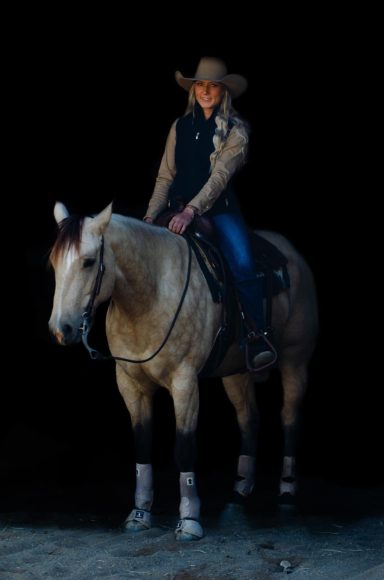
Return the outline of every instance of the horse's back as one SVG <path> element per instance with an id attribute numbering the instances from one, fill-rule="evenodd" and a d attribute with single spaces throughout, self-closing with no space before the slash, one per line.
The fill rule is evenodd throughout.
<path id="1" fill-rule="evenodd" d="M 287 268 L 291 279 L 291 286 L 296 291 L 302 291 L 308 299 L 312 299 L 316 308 L 316 290 L 314 278 L 311 268 L 303 256 L 298 251 L 295 247 L 286 237 L 279 233 L 267 230 L 256 230 L 256 233 L 277 247 L 288 260 Z M 295 283 L 295 277 L 300 276 L 300 285 Z M 294 280 L 292 280 L 293 275 Z"/>
<path id="2" fill-rule="evenodd" d="M 302 263 L 309 269 L 309 266 L 303 257 L 298 251 L 292 243 L 283 235 L 277 232 L 269 230 L 255 230 L 255 234 L 256 233 L 277 247 L 285 256 L 290 262 L 299 264 Z"/>

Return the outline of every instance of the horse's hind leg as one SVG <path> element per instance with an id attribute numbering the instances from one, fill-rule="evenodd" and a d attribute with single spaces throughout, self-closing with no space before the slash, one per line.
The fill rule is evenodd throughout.
<path id="1" fill-rule="evenodd" d="M 143 389 L 142 383 L 139 387 L 138 383 L 129 377 L 117 367 L 117 382 L 125 403 L 130 414 L 132 426 L 134 432 L 135 446 L 136 469 L 135 507 L 130 513 L 125 522 L 125 528 L 130 531 L 139 531 L 151 528 L 151 510 L 153 499 L 153 483 L 151 459 L 152 441 L 152 408 L 153 396 L 155 389 L 152 384 L 148 384 L 148 389 Z"/>
<path id="2" fill-rule="evenodd" d="M 283 463 L 279 488 L 279 494 L 282 502 L 290 502 L 295 496 L 297 487 L 296 474 L 296 458 L 300 411 L 303 398 L 307 384 L 307 364 L 294 365 L 290 362 L 281 364 L 281 373 L 283 389 L 283 404 L 281 412 L 281 416 L 284 442 L 283 447 Z"/>
<path id="3" fill-rule="evenodd" d="M 239 374 L 223 378 L 223 384 L 228 397 L 235 409 L 241 436 L 241 445 L 237 469 L 237 477 L 234 488 L 234 501 L 247 497 L 253 491 L 255 476 L 255 462 L 259 421 L 259 415 L 256 402 L 253 382 L 249 373 Z"/>

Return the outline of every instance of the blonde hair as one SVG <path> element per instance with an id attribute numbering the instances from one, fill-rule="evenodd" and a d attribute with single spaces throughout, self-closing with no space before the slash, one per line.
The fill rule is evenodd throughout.
<path id="1" fill-rule="evenodd" d="M 215 119 L 216 125 L 215 134 L 213 138 L 213 142 L 215 148 L 210 157 L 211 167 L 211 171 L 222 150 L 228 135 L 229 120 L 231 121 L 243 138 L 245 143 L 248 141 L 249 125 L 240 116 L 232 104 L 232 99 L 229 90 L 223 86 L 223 93 L 218 112 Z M 194 114 L 196 101 L 195 92 L 193 83 L 189 90 L 187 107 L 184 116 L 188 115 L 190 113 Z"/>

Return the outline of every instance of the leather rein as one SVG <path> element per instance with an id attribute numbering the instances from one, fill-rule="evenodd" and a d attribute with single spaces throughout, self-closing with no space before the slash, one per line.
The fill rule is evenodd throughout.
<path id="1" fill-rule="evenodd" d="M 183 291 L 177 308 L 169 328 L 162 342 L 152 355 L 144 359 L 132 359 L 110 355 L 104 355 L 89 345 L 88 340 L 88 335 L 90 331 L 95 301 L 100 292 L 102 281 L 106 268 L 104 262 L 104 238 L 102 235 L 100 249 L 98 269 L 93 289 L 87 306 L 85 311 L 82 315 L 82 321 L 79 328 L 82 332 L 82 341 L 92 360 L 119 360 L 132 363 L 144 363 L 153 359 L 163 348 L 168 340 L 175 325 L 180 312 L 189 286 L 191 270 L 192 256 L 191 245 L 186 237 L 184 236 L 188 246 L 188 256 L 187 275 Z"/>

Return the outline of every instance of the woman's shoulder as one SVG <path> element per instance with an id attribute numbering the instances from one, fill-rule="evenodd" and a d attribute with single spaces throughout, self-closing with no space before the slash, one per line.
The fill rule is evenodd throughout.
<path id="1" fill-rule="evenodd" d="M 246 121 L 245 121 L 239 117 L 230 117 L 228 125 L 229 131 L 229 135 L 230 137 L 248 141 L 249 137 L 249 127 Z"/>
<path id="2" fill-rule="evenodd" d="M 179 117 L 175 120 L 175 124 L 182 124 L 186 123 L 192 119 L 193 113 L 191 112 Z"/>
<path id="3" fill-rule="evenodd" d="M 247 132 L 249 132 L 250 128 L 249 129 L 249 124 L 246 120 L 241 117 L 237 115 L 231 115 L 229 118 L 229 123 L 231 128 L 233 127 L 237 127 L 237 128 Z"/>
<path id="4" fill-rule="evenodd" d="M 174 125 L 175 129 L 177 132 L 181 131 L 188 130 L 192 124 L 191 121 L 192 117 L 192 113 L 187 113 L 189 114 L 180 117 L 175 120 Z"/>

